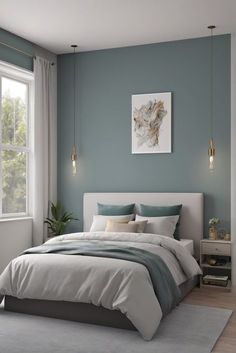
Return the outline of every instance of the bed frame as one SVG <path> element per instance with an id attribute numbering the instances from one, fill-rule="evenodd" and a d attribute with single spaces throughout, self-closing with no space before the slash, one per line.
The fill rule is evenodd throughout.
<path id="1" fill-rule="evenodd" d="M 180 234 L 181 238 L 193 239 L 195 255 L 197 258 L 199 254 L 199 244 L 203 234 L 203 194 L 197 193 L 88 193 L 84 195 L 84 231 L 89 231 L 92 221 L 93 215 L 97 213 L 97 202 L 111 204 L 118 204 L 135 203 L 138 211 L 138 204 L 142 203 L 152 205 L 166 205 L 183 204 L 180 223 Z M 52 301 L 29 299 L 19 299 L 15 297 L 5 296 L 5 310 L 29 314 L 88 323 L 126 329 L 136 330 L 128 318 L 118 310 L 109 310 L 102 307 L 98 307 L 92 304 L 57 301 Z M 187 281 L 180 286 L 181 294 L 181 301 L 199 282 L 199 275 Z"/>
<path id="2" fill-rule="evenodd" d="M 5 303 L 4 308 L 6 311 L 10 311 L 32 315 L 36 315 L 53 318 L 74 321 L 111 327 L 132 330 L 136 330 L 136 329 L 128 318 L 118 310 L 110 310 L 100 306 L 99 307 L 92 304 L 82 303 L 77 303 L 61 301 L 26 299 L 20 299 L 10 296 L 5 296 Z M 199 276 L 195 276 L 195 277 L 187 281 L 180 286 L 179 286 L 181 293 L 181 301 L 199 282 Z"/>

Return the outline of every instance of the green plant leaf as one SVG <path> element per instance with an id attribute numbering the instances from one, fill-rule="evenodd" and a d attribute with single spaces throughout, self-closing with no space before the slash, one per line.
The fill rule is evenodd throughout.
<path id="1" fill-rule="evenodd" d="M 66 227 L 71 221 L 78 220 L 78 219 L 74 217 L 72 213 L 66 212 L 65 211 L 62 215 L 62 206 L 60 202 L 54 203 L 50 202 L 51 207 L 50 208 L 52 217 L 50 219 L 49 217 L 44 220 L 44 223 L 48 225 L 48 231 L 53 235 L 60 235 L 64 233 Z"/>
<path id="2" fill-rule="evenodd" d="M 55 204 L 54 205 L 51 201 L 51 213 L 53 217 L 55 220 L 59 220 L 60 218 L 61 209 L 61 205 L 59 201 Z"/>

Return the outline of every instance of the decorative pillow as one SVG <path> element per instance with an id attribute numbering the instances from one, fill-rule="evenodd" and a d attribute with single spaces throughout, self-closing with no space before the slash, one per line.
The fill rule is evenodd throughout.
<path id="1" fill-rule="evenodd" d="M 156 217 L 171 216 L 180 215 L 182 207 L 182 204 L 169 206 L 154 206 L 142 204 L 140 204 L 140 212 L 141 216 L 150 217 Z M 179 218 L 174 233 L 174 237 L 176 240 L 180 240 L 179 227 L 179 225 L 180 217 Z"/>
<path id="2" fill-rule="evenodd" d="M 145 233 L 149 233 L 173 237 L 174 232 L 179 218 L 179 216 L 156 217 L 145 217 L 138 215 L 136 215 L 136 220 L 139 221 L 144 221 L 144 220 L 148 221 L 148 222 L 145 229 Z"/>
<path id="3" fill-rule="evenodd" d="M 128 221 L 116 220 L 108 219 L 106 225 L 105 231 L 108 232 L 112 231 L 113 224 L 117 223 L 118 224 L 128 224 Z"/>
<path id="4" fill-rule="evenodd" d="M 137 226 L 137 233 L 143 233 L 148 222 L 149 221 L 145 220 L 143 221 L 129 221 L 129 224 L 136 224 Z"/>
<path id="5" fill-rule="evenodd" d="M 123 215 L 133 214 L 135 204 L 121 205 L 117 205 L 103 204 L 97 203 L 98 213 L 98 215 L 106 215 L 110 216 Z"/>
<path id="6" fill-rule="evenodd" d="M 109 216 L 99 215 L 94 215 L 93 218 L 93 222 L 90 229 L 90 232 L 105 231 L 106 225 L 108 219 L 127 222 L 127 223 L 132 220 L 134 219 L 134 214 L 130 214 L 130 215 Z"/>
<path id="7" fill-rule="evenodd" d="M 123 222 L 109 220 L 107 221 L 106 232 L 122 232 L 137 233 L 138 224 L 130 224 Z"/>

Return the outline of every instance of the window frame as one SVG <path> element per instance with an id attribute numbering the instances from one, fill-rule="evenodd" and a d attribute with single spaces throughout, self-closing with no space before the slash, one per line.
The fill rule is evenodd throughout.
<path id="1" fill-rule="evenodd" d="M 34 116 L 34 77 L 33 72 L 18 67 L 7 63 L 0 60 L 0 219 L 6 219 L 28 217 L 32 215 L 32 205 L 33 187 L 32 189 L 33 181 L 33 157 L 34 153 L 33 149 L 34 143 L 34 122 L 33 118 Z M 2 106 L 1 102 L 2 94 L 2 78 L 11 79 L 23 83 L 27 85 L 27 123 L 26 146 L 16 146 L 8 144 L 3 144 L 1 138 L 2 129 L 1 122 Z M 26 212 L 2 214 L 2 156 L 1 152 L 4 150 L 17 151 L 26 153 Z"/>

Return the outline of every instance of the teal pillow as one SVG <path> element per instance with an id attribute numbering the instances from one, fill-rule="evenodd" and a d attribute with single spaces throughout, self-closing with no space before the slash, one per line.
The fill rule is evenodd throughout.
<path id="1" fill-rule="evenodd" d="M 155 206 L 140 204 L 140 215 L 146 217 L 158 217 L 171 216 L 180 215 L 182 207 L 182 204 L 178 205 L 168 206 Z M 179 227 L 180 217 L 176 225 L 176 228 L 174 233 L 174 237 L 176 240 L 180 240 Z"/>
<path id="2" fill-rule="evenodd" d="M 98 215 L 113 216 L 124 215 L 128 215 L 134 213 L 134 208 L 135 204 L 121 205 L 117 205 L 103 204 L 97 203 L 98 213 Z"/>

